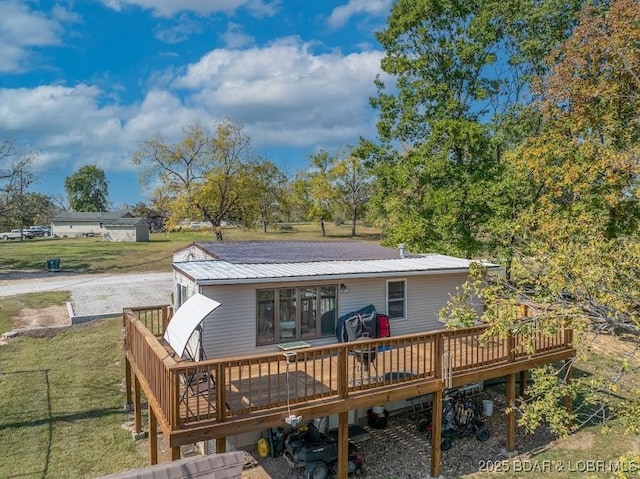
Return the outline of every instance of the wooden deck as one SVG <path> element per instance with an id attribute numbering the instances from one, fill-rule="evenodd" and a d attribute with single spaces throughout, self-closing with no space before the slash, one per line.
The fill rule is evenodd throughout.
<path id="1" fill-rule="evenodd" d="M 133 376 L 133 393 L 138 399 L 142 388 L 171 447 L 281 425 L 290 413 L 308 418 L 340 413 L 394 400 L 405 399 L 530 369 L 536 366 L 573 357 L 572 330 L 534 331 L 533 339 L 525 341 L 524 336 L 511 334 L 503 338 L 486 338 L 484 326 L 330 345 L 299 350 L 287 356 L 284 352 L 193 362 L 177 358 L 171 349 L 160 337 L 170 317 L 168 306 L 124 310 L 124 334 L 127 371 L 127 401 L 131 404 L 131 380 Z"/>

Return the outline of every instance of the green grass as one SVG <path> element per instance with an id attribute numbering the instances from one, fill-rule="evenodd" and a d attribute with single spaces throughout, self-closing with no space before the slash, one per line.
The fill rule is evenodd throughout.
<path id="1" fill-rule="evenodd" d="M 170 271 L 173 253 L 195 241 L 215 241 L 214 235 L 209 231 L 195 231 L 151 235 L 151 241 L 140 243 L 117 243 L 105 242 L 100 238 L 47 238 L 20 242 L 16 241 L 0 242 L 0 270 L 20 271 L 25 270 L 45 270 L 47 259 L 60 258 L 60 266 L 63 270 L 81 273 L 114 273 Z M 225 241 L 266 240 L 321 240 L 350 239 L 350 226 L 343 225 L 339 227 L 332 224 L 326 225 L 327 236 L 322 238 L 318 224 L 295 224 L 291 230 L 276 231 L 270 230 L 265 234 L 260 231 L 237 228 L 224 228 L 223 233 Z M 376 230 L 359 226 L 358 240 L 379 240 L 379 235 Z"/>
<path id="2" fill-rule="evenodd" d="M 3 298 L 0 304 L 0 335 L 12 329 L 13 325 L 13 319 L 18 316 L 21 310 L 26 308 L 33 309 L 37 309 L 47 307 L 53 305 L 64 305 L 70 298 L 70 293 L 63 291 L 49 291 L 51 292 L 33 293 Z"/>
<path id="3" fill-rule="evenodd" d="M 128 419 L 123 410 L 124 396 L 122 389 L 124 375 L 123 352 L 120 342 L 121 318 L 115 318 L 72 329 L 50 338 L 20 338 L 0 347 L 0 368 L 3 372 L 0 383 L 0 478 L 88 478 L 146 465 L 146 458 L 139 452 L 131 434 L 121 427 Z"/>
<path id="4" fill-rule="evenodd" d="M 595 478 L 608 478 L 612 477 L 629 478 L 640 478 L 640 457 L 629 451 L 637 451 L 640 444 L 638 438 L 625 434 L 618 422 L 614 420 L 608 427 L 590 426 L 566 438 L 555 441 L 537 451 L 511 459 L 497 459 L 479 464 L 480 472 L 462 476 L 466 478 L 491 478 L 495 477 L 512 478 L 543 479 L 549 477 L 556 479 Z M 620 472 L 624 471 L 625 475 L 616 475 L 616 471 Z M 621 460 L 624 456 L 626 460 Z"/>

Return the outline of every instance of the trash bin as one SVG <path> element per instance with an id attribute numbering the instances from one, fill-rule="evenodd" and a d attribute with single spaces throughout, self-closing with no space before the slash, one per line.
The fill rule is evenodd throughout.
<path id="1" fill-rule="evenodd" d="M 47 259 L 47 269 L 50 271 L 59 271 L 60 269 L 60 259 L 58 258 Z"/>

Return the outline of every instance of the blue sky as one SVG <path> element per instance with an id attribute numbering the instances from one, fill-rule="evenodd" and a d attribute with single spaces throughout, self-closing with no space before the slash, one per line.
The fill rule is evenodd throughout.
<path id="1" fill-rule="evenodd" d="M 256 153 L 268 157 L 290 175 L 305 167 L 309 155 L 322 148 L 334 153 L 363 136 L 374 136 L 376 116 L 367 101 L 376 92 L 373 84 L 383 53 L 373 34 L 384 26 L 392 0 L 104 0 L 34 1 L 0 0 L 0 138 L 11 137 L 39 153 L 35 169 L 39 179 L 32 190 L 64 197 L 64 179 L 84 164 L 96 164 L 106 171 L 113 207 L 147 200 L 147 192 L 141 190 L 137 171 L 129 159 L 140 139 L 160 132 L 169 142 L 180 138 L 185 127 L 197 120 L 212 127 L 217 119 L 230 118 L 243 123 Z"/>

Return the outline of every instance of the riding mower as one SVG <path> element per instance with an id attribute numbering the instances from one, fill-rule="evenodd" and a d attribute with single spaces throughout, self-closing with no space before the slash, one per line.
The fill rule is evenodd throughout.
<path id="1" fill-rule="evenodd" d="M 475 436 L 477 440 L 484 442 L 490 438 L 490 432 L 481 419 L 479 411 L 479 406 L 472 400 L 466 397 L 455 397 L 455 395 L 447 395 L 443 403 L 442 429 L 441 438 L 441 450 L 445 451 L 451 448 L 453 439 L 468 436 Z M 431 422 L 431 414 L 417 422 L 417 429 L 422 432 L 430 432 L 432 427 Z"/>
<path id="2" fill-rule="evenodd" d="M 285 448 L 283 454 L 291 468 L 304 469 L 305 473 L 305 479 L 325 479 L 332 475 L 337 474 L 336 466 L 338 458 L 338 446 L 337 441 L 326 435 L 319 432 L 312 422 L 305 426 L 299 427 L 288 435 L 285 439 Z M 355 445 L 349 441 L 348 474 L 357 476 L 361 475 L 363 463 L 363 454 L 357 450 Z"/>

